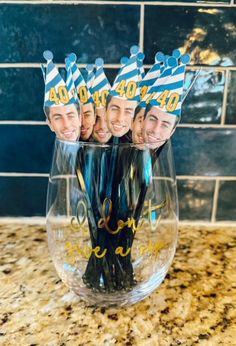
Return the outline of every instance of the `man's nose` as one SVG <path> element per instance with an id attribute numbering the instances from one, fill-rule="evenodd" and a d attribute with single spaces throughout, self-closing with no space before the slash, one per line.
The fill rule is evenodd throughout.
<path id="1" fill-rule="evenodd" d="M 69 127 L 70 123 L 69 119 L 66 117 L 64 118 L 63 119 L 63 125 L 65 128 Z"/>
<path id="2" fill-rule="evenodd" d="M 153 132 L 158 133 L 158 134 L 161 133 L 161 122 L 159 121 L 158 120 L 153 128 Z"/>
<path id="3" fill-rule="evenodd" d="M 100 129 L 104 129 L 102 130 L 106 129 L 107 125 L 107 124 L 104 117 L 101 117 L 100 120 Z"/>
<path id="4" fill-rule="evenodd" d="M 117 121 L 122 122 L 124 121 L 126 116 L 125 111 L 126 110 L 120 109 L 119 113 L 117 115 Z"/>

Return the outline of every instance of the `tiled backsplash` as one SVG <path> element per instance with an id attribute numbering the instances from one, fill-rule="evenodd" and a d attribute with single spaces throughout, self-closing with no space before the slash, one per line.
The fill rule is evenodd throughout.
<path id="1" fill-rule="evenodd" d="M 191 53 L 192 61 L 186 77 L 187 81 L 199 73 L 183 107 L 182 120 L 173 138 L 173 144 L 178 182 L 180 213 L 180 220 L 197 221 L 236 221 L 236 72 L 236 2 L 229 0 L 197 2 L 188 0 L 177 3 L 172 1 L 79 1 L 64 1 L 56 2 L 19 1 L 0 3 L 0 140 L 0 216 L 44 216 L 48 173 L 50 169 L 54 137 L 45 123 L 45 117 L 42 110 L 44 85 L 39 64 L 43 61 L 42 53 L 46 48 L 53 51 L 56 63 L 63 64 L 66 52 L 76 52 L 81 67 L 88 63 L 93 63 L 96 57 L 100 56 L 104 58 L 107 75 L 112 83 L 117 70 L 121 56 L 128 55 L 130 46 L 138 43 L 145 53 L 145 67 L 149 68 L 153 61 L 155 54 L 159 49 L 169 55 L 174 48 L 181 48 Z"/>

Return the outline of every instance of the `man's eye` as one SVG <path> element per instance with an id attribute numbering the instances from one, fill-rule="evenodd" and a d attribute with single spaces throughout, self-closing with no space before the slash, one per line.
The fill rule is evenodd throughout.
<path id="1" fill-rule="evenodd" d="M 112 107 L 110 109 L 113 111 L 117 111 L 118 110 L 117 107 L 110 106 Z"/>
<path id="2" fill-rule="evenodd" d="M 168 128 L 167 129 L 169 128 L 169 124 L 165 123 L 163 123 L 160 125 L 164 128 Z"/>
<path id="3" fill-rule="evenodd" d="M 149 120 L 154 121 L 156 121 L 156 118 L 152 116 L 151 117 L 150 115 Z"/>
<path id="4" fill-rule="evenodd" d="M 60 116 L 56 116 L 55 115 L 54 120 L 60 120 L 62 118 Z"/>

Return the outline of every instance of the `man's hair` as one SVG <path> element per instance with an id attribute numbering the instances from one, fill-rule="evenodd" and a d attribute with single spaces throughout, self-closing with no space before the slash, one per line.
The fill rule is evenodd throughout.
<path id="1" fill-rule="evenodd" d="M 147 114 L 151 109 L 153 107 L 150 103 L 148 104 L 147 105 L 145 109 L 144 115 L 144 119 L 145 119 Z"/>
<path id="2" fill-rule="evenodd" d="M 106 99 L 106 111 L 108 108 L 108 106 L 111 101 L 113 96 L 109 94 L 108 95 Z"/>
<path id="3" fill-rule="evenodd" d="M 146 118 L 147 114 L 152 108 L 153 107 L 155 107 L 149 103 L 146 107 L 144 115 L 144 120 Z M 175 118 L 175 123 L 173 128 L 177 125 L 179 121 L 179 117 L 174 115 L 172 116 L 175 116 L 176 120 Z"/>
<path id="4" fill-rule="evenodd" d="M 133 120 L 134 121 L 135 121 L 137 114 L 144 108 L 140 107 L 140 106 L 139 104 L 135 109 Z"/>
<path id="5" fill-rule="evenodd" d="M 50 108 L 52 107 L 45 106 L 44 109 L 45 114 L 48 120 L 50 121 Z M 80 114 L 80 105 L 76 103 L 74 103 L 76 109 L 78 113 L 79 116 Z"/>

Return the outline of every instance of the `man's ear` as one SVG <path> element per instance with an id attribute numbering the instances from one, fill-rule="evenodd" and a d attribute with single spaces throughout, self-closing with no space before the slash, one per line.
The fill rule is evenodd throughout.
<path id="1" fill-rule="evenodd" d="M 47 118 L 46 122 L 52 132 L 55 132 L 51 123 L 49 119 Z"/>

